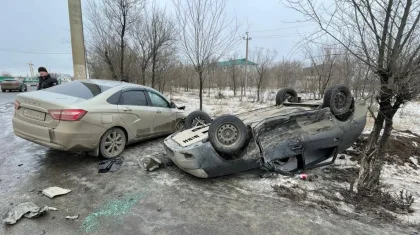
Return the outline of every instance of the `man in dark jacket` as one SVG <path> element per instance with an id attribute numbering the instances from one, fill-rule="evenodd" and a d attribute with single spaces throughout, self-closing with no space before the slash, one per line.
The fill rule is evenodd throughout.
<path id="1" fill-rule="evenodd" d="M 50 76 L 46 68 L 44 67 L 39 67 L 38 69 L 38 73 L 40 74 L 39 78 L 39 82 L 37 90 L 40 90 L 48 88 L 54 86 L 58 84 L 58 80 L 57 79 Z"/>

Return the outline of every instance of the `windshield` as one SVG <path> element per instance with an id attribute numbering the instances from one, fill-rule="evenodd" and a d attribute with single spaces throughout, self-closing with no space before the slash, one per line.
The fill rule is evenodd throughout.
<path id="1" fill-rule="evenodd" d="M 105 86 L 92 83 L 76 81 L 72 81 L 72 82 L 61 84 L 45 90 L 46 91 L 61 94 L 80 98 L 85 99 L 89 99 L 94 97 L 100 94 L 111 87 Z"/>

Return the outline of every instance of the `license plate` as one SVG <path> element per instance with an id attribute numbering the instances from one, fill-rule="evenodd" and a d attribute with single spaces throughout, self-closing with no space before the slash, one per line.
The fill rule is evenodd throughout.
<path id="1" fill-rule="evenodd" d="M 27 117 L 29 117 L 37 120 L 44 121 L 45 119 L 45 113 L 36 111 L 34 110 L 28 109 L 24 109 L 23 111 L 23 115 Z"/>

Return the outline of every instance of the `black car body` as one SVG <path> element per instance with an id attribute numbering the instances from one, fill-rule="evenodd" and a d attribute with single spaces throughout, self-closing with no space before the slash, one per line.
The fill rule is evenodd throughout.
<path id="1" fill-rule="evenodd" d="M 236 115 L 248 127 L 249 137 L 245 146 L 235 155 L 223 153 L 215 149 L 209 138 L 209 125 L 200 126 L 180 132 L 174 134 L 165 139 L 164 143 L 167 154 L 179 168 L 197 177 L 204 178 L 222 176 L 260 167 L 281 173 L 295 173 L 310 168 L 331 164 L 335 161 L 337 154 L 349 148 L 363 132 L 366 123 L 367 105 L 362 101 L 352 101 L 352 113 L 346 117 L 334 115 L 329 107 L 324 107 L 321 100 L 296 103 L 287 103 Z"/>

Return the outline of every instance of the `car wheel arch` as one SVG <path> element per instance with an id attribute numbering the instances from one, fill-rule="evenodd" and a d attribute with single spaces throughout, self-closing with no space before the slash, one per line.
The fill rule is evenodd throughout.
<path id="1" fill-rule="evenodd" d="M 104 130 L 99 139 L 100 140 L 107 131 L 113 128 L 117 128 L 121 129 L 124 133 L 126 138 L 126 143 L 128 143 L 128 137 L 129 139 L 128 132 L 125 127 L 124 127 L 120 125 L 114 125 L 116 126 L 112 126 Z M 99 140 L 98 147 L 100 143 L 100 142 Z"/>

